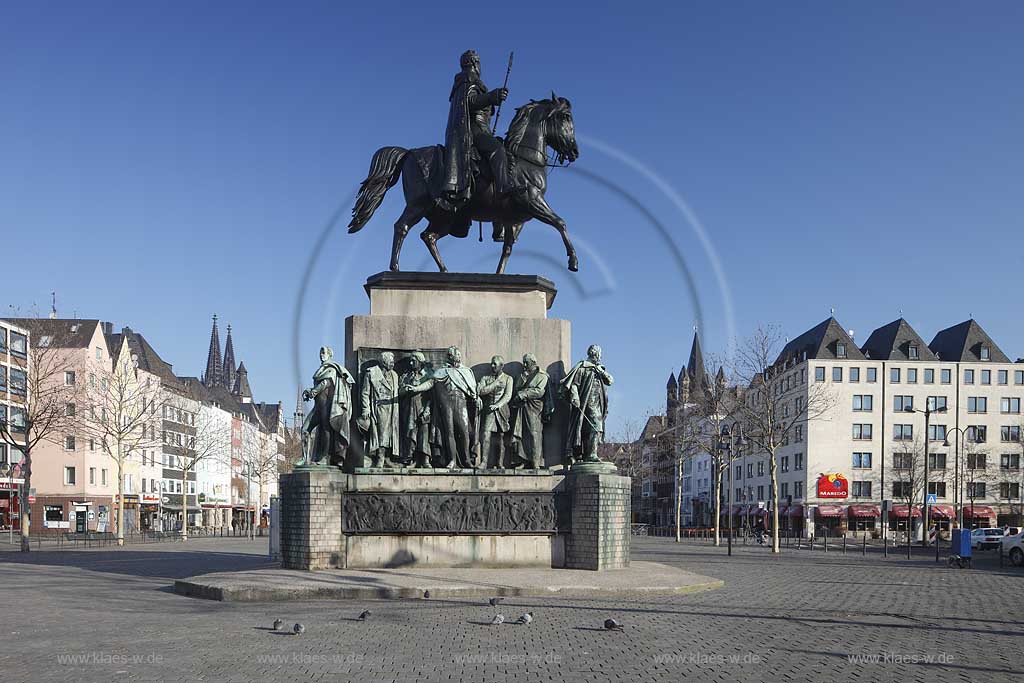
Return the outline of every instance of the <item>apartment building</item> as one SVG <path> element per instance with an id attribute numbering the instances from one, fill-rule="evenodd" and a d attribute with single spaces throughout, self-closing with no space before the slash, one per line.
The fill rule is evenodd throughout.
<path id="1" fill-rule="evenodd" d="M 828 319 L 787 343 L 771 371 L 782 375 L 783 405 L 827 395 L 822 415 L 796 423 L 777 457 L 782 528 L 805 534 L 881 531 L 883 501 L 891 501 L 890 528 L 920 531 L 924 494 L 928 494 L 930 524 L 949 529 L 963 508 L 965 526 L 1020 524 L 1022 517 L 1022 477 L 1021 402 L 1024 397 L 1024 363 L 1013 363 L 973 318 L 938 332 L 929 344 L 902 318 L 874 330 L 860 347 L 834 317 Z M 772 507 L 767 455 L 739 449 L 724 478 L 722 498 L 732 499 L 733 524 L 752 523 Z M 680 492 L 695 524 L 708 524 L 707 503 L 714 500 L 711 457 L 695 453 L 691 475 L 681 477 Z M 925 444 L 927 448 L 927 492 L 924 488 Z"/>
<path id="2" fill-rule="evenodd" d="M 28 329 L 0 320 L 0 531 L 20 530 L 21 523 L 22 493 L 23 479 L 21 470 L 22 454 L 18 449 L 25 444 L 25 403 L 27 392 L 27 376 L 30 360 L 29 354 L 30 336 Z"/>

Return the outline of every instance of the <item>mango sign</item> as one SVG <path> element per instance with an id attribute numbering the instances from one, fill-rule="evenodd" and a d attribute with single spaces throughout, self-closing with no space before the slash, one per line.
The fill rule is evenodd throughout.
<path id="1" fill-rule="evenodd" d="M 846 477 L 839 473 L 832 474 L 821 474 L 817 481 L 817 494 L 818 498 L 847 498 L 849 494 L 849 483 Z"/>

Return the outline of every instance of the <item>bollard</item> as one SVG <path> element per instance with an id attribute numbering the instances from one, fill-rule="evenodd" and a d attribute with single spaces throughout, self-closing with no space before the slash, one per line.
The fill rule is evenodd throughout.
<path id="1" fill-rule="evenodd" d="M 828 536 L 827 530 L 823 538 L 823 550 L 826 554 L 828 551 Z"/>
<path id="2" fill-rule="evenodd" d="M 847 549 L 847 538 L 845 534 L 844 533 L 843 540 L 843 546 L 842 551 L 845 556 Z"/>
<path id="3" fill-rule="evenodd" d="M 809 550 L 813 551 L 814 547 L 815 538 L 812 534 L 812 536 L 809 540 Z"/>
<path id="4" fill-rule="evenodd" d="M 867 535 L 865 534 L 863 538 L 862 551 L 862 555 L 866 556 L 867 540 Z"/>

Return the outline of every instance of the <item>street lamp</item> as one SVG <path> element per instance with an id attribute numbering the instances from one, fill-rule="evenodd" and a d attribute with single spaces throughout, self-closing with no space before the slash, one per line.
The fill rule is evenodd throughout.
<path id="1" fill-rule="evenodd" d="M 950 432 L 957 432 L 960 436 L 960 443 L 956 451 L 955 466 L 955 483 L 956 503 L 958 504 L 957 519 L 958 528 L 963 529 L 963 505 L 962 474 L 960 468 L 960 458 L 961 454 L 965 449 L 964 443 L 967 437 L 967 429 L 959 427 L 953 427 L 947 430 L 943 446 L 949 448 L 951 444 L 948 437 Z"/>
<path id="2" fill-rule="evenodd" d="M 727 552 L 728 556 L 732 556 L 732 541 L 734 521 L 733 512 L 734 503 L 733 482 L 733 463 L 730 455 L 734 441 L 737 450 L 741 449 L 744 444 L 741 431 L 738 426 L 735 437 L 733 437 L 728 424 L 722 426 L 719 439 L 719 447 L 720 451 L 724 451 L 724 458 L 727 463 L 728 483 L 729 518 L 729 531 L 727 539 Z"/>
<path id="3" fill-rule="evenodd" d="M 923 522 L 924 526 L 922 536 L 922 546 L 927 548 L 928 542 L 927 531 L 930 520 L 928 513 L 928 476 L 929 464 L 928 460 L 929 454 L 929 432 L 930 418 L 933 413 L 945 413 L 947 409 L 943 406 L 933 408 L 927 400 L 925 410 L 920 410 L 916 409 L 911 406 L 906 406 L 903 411 L 909 413 L 919 413 L 924 414 L 925 418 L 924 449 L 924 464 L 923 469 L 924 485 Z M 912 510 L 908 509 L 908 521 L 912 521 Z M 936 543 L 938 543 L 938 533 L 936 536 Z"/>

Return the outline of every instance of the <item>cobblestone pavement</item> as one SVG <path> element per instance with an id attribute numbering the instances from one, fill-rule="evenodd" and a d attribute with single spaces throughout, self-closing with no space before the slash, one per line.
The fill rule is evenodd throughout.
<path id="1" fill-rule="evenodd" d="M 3 597 L 0 670 L 6 681 L 322 681 L 630 681 L 873 681 L 1024 681 L 1024 571 L 983 559 L 974 570 L 953 570 L 935 565 L 930 555 L 911 560 L 803 550 L 772 557 L 766 549 L 740 546 L 727 558 L 724 549 L 663 539 L 634 539 L 633 558 L 667 563 L 725 580 L 725 588 L 696 594 L 639 599 L 509 598 L 500 609 L 509 618 L 531 609 L 533 624 L 488 626 L 494 611 L 479 600 L 327 601 L 280 604 L 226 604 L 180 597 L 168 590 L 172 579 L 207 572 L 266 567 L 266 540 L 192 539 L 186 544 L 157 544 L 116 549 L 0 553 L 0 593 Z M 268 627 L 276 617 L 307 626 L 303 636 L 274 633 Z M 610 615 L 625 623 L 624 632 L 605 632 L 600 625 Z M 374 612 L 365 623 L 354 619 L 364 607 Z"/>

